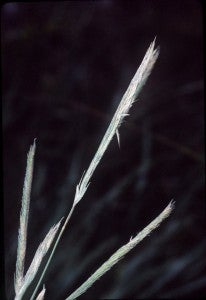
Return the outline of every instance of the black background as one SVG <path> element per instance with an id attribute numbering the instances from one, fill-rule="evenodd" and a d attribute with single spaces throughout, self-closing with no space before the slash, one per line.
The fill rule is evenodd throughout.
<path id="1" fill-rule="evenodd" d="M 172 198 L 176 201 L 175 211 L 165 223 L 138 246 L 79 299 L 151 298 L 198 297 L 206 294 L 206 260 L 204 184 L 203 78 L 203 51 L 202 8 L 199 1 L 185 0 L 179 1 L 84 1 L 20 3 L 15 2 L 4 5 L 1 10 L 2 74 L 4 208 L 6 287 L 8 300 L 14 297 L 13 284 L 22 189 L 26 163 L 26 156 L 33 139 L 37 137 L 37 145 L 29 224 L 28 248 L 26 262 L 27 268 L 39 244 L 51 226 L 68 213 L 73 201 L 76 185 L 90 162 L 121 98 L 152 40 L 157 36 L 157 43 L 161 49 L 158 61 L 147 83 L 139 97 L 139 101 L 133 105 L 130 115 L 120 128 L 121 149 L 114 138 L 93 176 L 89 189 L 73 214 L 71 221 L 58 248 L 44 281 L 47 290 L 45 299 L 64 299 L 107 259 L 117 249 L 125 243 L 159 214 Z"/>

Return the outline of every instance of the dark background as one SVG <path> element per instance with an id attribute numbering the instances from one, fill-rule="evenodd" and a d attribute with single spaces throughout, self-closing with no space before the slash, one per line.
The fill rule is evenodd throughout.
<path id="1" fill-rule="evenodd" d="M 117 249 L 125 243 L 159 214 L 172 198 L 176 201 L 175 211 L 164 223 L 91 288 L 79 299 L 158 298 L 196 298 L 206 294 L 206 258 L 204 184 L 203 79 L 203 53 L 202 8 L 200 1 L 159 1 L 88 1 L 16 3 L 8 3 L 1 8 L 2 76 L 4 208 L 5 250 L 5 274 L 7 297 L 11 300 L 14 296 L 13 284 L 22 189 L 26 163 L 26 156 L 33 139 L 37 137 L 37 143 L 29 225 L 28 249 L 26 263 L 27 268 L 37 247 L 51 226 L 68 213 L 73 201 L 76 185 L 90 162 L 120 100 L 152 40 L 157 36 L 157 44 L 161 47 L 159 59 L 147 83 L 139 97 L 140 101 L 134 104 L 130 115 L 120 129 L 121 149 L 114 138 L 93 176 L 89 189 L 73 214 L 71 221 L 57 250 L 44 281 L 46 288 L 46 299 L 64 299 L 107 259 Z"/>

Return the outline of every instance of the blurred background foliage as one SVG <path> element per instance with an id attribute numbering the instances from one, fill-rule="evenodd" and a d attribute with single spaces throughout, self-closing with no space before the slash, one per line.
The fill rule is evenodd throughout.
<path id="1" fill-rule="evenodd" d="M 203 100 L 203 50 L 202 9 L 200 1 L 191 0 L 173 1 L 67 1 L 30 3 L 12 2 L 4 5 L 1 10 L 3 141 L 4 209 L 6 288 L 8 300 L 14 296 L 13 284 L 22 189 L 26 163 L 26 156 L 33 139 L 37 137 L 37 144 L 29 226 L 28 249 L 26 261 L 27 267 L 38 245 L 53 224 L 67 214 L 72 204 L 76 185 L 90 162 L 120 100 L 152 40 L 157 36 L 157 42 L 161 47 L 159 60 L 131 113 L 120 129 L 121 149 L 114 139 L 94 174 L 91 184 L 84 198 L 78 206 L 59 246 L 45 279 L 46 299 L 63 299 L 86 279 L 106 259 L 118 248 L 126 242 L 162 211 L 173 197 L 176 202 L 175 212 L 165 223 L 80 298 L 85 299 L 153 298 L 196 297 L 203 296 L 206 291 L 206 265 L 204 165 Z"/>

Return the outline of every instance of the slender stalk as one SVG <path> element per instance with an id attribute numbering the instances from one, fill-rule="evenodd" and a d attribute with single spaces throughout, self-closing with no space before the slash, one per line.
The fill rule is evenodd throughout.
<path id="1" fill-rule="evenodd" d="M 31 298 L 33 300 L 41 283 L 47 269 L 53 256 L 57 246 L 64 231 L 70 219 L 76 205 L 83 197 L 90 183 L 90 180 L 95 170 L 113 137 L 116 132 L 119 141 L 119 134 L 118 130 L 123 120 L 128 114 L 129 110 L 139 94 L 149 75 L 157 59 L 159 53 L 159 49 L 154 49 L 155 43 L 155 39 L 149 47 L 144 57 L 142 62 L 132 80 L 121 101 L 102 140 L 95 155 L 90 164 L 87 170 L 83 175 L 78 185 L 77 184 L 73 205 L 68 215 L 56 241 L 53 249 L 48 259 L 47 263 L 39 280 Z"/>
<path id="2" fill-rule="evenodd" d="M 30 300 L 33 300 L 35 297 L 39 287 L 46 272 L 49 265 L 51 261 L 57 246 L 67 225 L 71 217 L 74 210 L 75 206 L 73 205 L 63 225 L 60 231 L 56 241 L 54 245 L 51 253 L 45 266 L 40 278 L 34 291 L 32 295 Z"/>
<path id="3" fill-rule="evenodd" d="M 64 300 L 72 300 L 77 298 L 90 288 L 94 283 L 96 281 L 108 271 L 117 263 L 132 249 L 138 244 L 146 237 L 155 229 L 160 225 L 162 221 L 166 219 L 171 213 L 174 207 L 174 202 L 171 201 L 168 206 L 164 209 L 158 217 L 157 217 L 140 232 L 133 238 L 131 238 L 129 242 L 121 247 L 104 263 L 75 291 L 68 297 Z"/>

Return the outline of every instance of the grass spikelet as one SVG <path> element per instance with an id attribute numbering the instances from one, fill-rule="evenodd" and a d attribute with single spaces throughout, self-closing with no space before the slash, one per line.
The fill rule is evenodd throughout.
<path id="1" fill-rule="evenodd" d="M 27 161 L 26 172 L 24 182 L 22 200 L 22 204 L 20 216 L 20 223 L 18 237 L 17 259 L 16 262 L 15 283 L 15 292 L 17 295 L 23 283 L 24 271 L 25 258 L 26 252 L 27 240 L 27 236 L 28 220 L 29 214 L 30 198 L 32 182 L 33 172 L 34 158 L 36 146 L 35 139 L 34 142 L 32 146 L 31 146 L 27 156 Z"/>
<path id="2" fill-rule="evenodd" d="M 159 54 L 159 50 L 154 48 L 155 46 L 155 39 L 151 44 L 146 53 L 141 64 L 129 85 L 129 86 L 122 98 L 118 107 L 104 136 L 94 157 L 89 166 L 89 167 L 80 182 L 77 186 L 74 201 L 74 206 L 81 200 L 85 193 L 88 187 L 91 178 L 96 168 L 108 146 L 112 139 L 115 134 L 117 135 L 118 143 L 120 146 L 120 138 L 118 130 L 125 116 L 129 116 L 128 115 L 129 110 L 139 94 L 148 77 L 150 74 Z"/>
<path id="3" fill-rule="evenodd" d="M 40 244 L 36 252 L 28 270 L 23 280 L 23 284 L 22 284 L 21 288 L 15 298 L 15 300 L 20 299 L 21 299 L 28 287 L 31 283 L 35 277 L 39 268 L 43 258 L 46 254 L 52 243 L 58 230 L 61 223 L 62 218 L 58 223 L 51 228 L 44 239 Z"/>
<path id="4" fill-rule="evenodd" d="M 146 237 L 155 229 L 160 225 L 162 221 L 166 219 L 171 213 L 174 207 L 174 203 L 175 202 L 171 201 L 166 208 L 162 211 L 158 217 L 157 217 L 140 232 L 133 238 L 131 238 L 129 242 L 120 248 L 104 263 L 97 270 L 75 291 L 65 300 L 70 300 L 78 298 L 81 295 L 85 292 L 99 279 L 117 263 L 131 250 L 138 244 Z"/>

